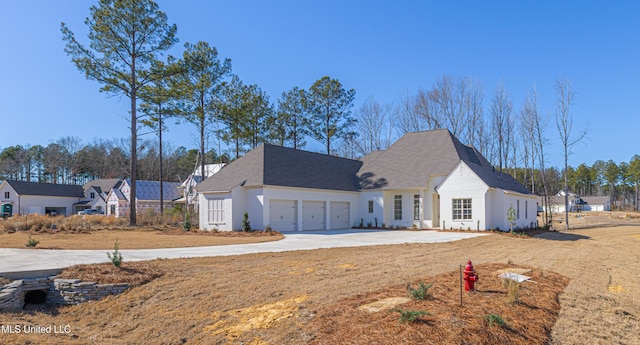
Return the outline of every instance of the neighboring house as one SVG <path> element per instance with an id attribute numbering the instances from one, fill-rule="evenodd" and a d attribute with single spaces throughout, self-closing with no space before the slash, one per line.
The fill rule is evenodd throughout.
<path id="1" fill-rule="evenodd" d="M 610 198 L 605 196 L 598 196 L 594 197 L 582 197 L 582 198 L 586 204 L 583 210 L 586 211 L 611 211 L 611 207 Z"/>
<path id="2" fill-rule="evenodd" d="M 71 215 L 74 211 L 74 204 L 78 203 L 84 196 L 83 186 L 30 182 L 5 180 L 0 185 L 0 203 L 4 204 L 8 203 L 13 205 L 13 214 Z"/>
<path id="3" fill-rule="evenodd" d="M 115 187 L 118 187 L 122 181 L 121 179 L 100 179 L 88 182 L 83 186 L 85 199 L 74 205 L 74 213 L 87 209 L 95 209 L 102 214 L 106 214 L 107 206 L 106 200 L 108 196 L 108 192 Z"/>
<path id="4" fill-rule="evenodd" d="M 147 210 L 151 209 L 158 213 L 160 209 L 160 181 L 154 181 L 136 180 L 136 209 L 138 214 L 144 214 Z M 107 214 L 119 217 L 127 217 L 129 212 L 130 192 L 130 179 L 125 179 L 118 186 L 111 189 L 106 199 Z M 162 182 L 163 198 L 162 196 L 164 208 L 169 208 L 173 206 L 173 201 L 180 197 L 178 192 L 179 182 Z"/>
<path id="5" fill-rule="evenodd" d="M 198 209 L 197 204 L 197 194 L 195 190 L 196 185 L 204 180 L 202 177 L 201 167 L 199 165 L 194 171 L 194 172 L 187 177 L 184 182 L 182 182 L 178 188 L 179 192 L 182 197 L 174 202 L 176 203 L 187 204 L 194 207 L 195 211 Z M 226 164 L 224 163 L 217 164 L 205 164 L 205 179 L 213 175 L 221 170 Z"/>
<path id="6" fill-rule="evenodd" d="M 498 228 L 508 230 L 507 211 L 512 206 L 517 214 L 517 227 L 536 226 L 536 197 L 508 174 L 498 172 L 473 148 L 462 144 L 447 129 L 406 134 L 386 150 L 373 152 L 360 160 L 354 160 L 263 144 L 196 186 L 200 205 L 200 229 L 236 230 L 241 228 L 243 216 L 246 211 L 253 228 L 262 229 L 268 225 L 275 230 L 286 231 L 342 229 L 361 224 L 366 225 L 479 230 Z"/>
<path id="7" fill-rule="evenodd" d="M 611 211 L 610 199 L 607 197 L 581 197 L 573 192 L 568 192 L 568 196 L 569 212 L 594 211 Z M 556 213 L 565 213 L 565 192 L 561 190 L 554 196 L 549 197 L 550 211 Z M 539 211 L 543 211 L 547 208 L 543 206 L 542 196 L 539 199 Z"/>

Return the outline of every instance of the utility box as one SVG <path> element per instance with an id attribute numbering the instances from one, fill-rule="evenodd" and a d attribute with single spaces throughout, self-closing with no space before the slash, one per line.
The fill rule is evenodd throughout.
<path id="1" fill-rule="evenodd" d="M 0 217 L 7 218 L 12 216 L 12 204 L 4 204 L 0 205 Z"/>

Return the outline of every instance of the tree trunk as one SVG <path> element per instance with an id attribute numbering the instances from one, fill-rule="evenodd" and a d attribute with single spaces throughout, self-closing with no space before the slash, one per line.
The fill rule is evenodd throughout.
<path id="1" fill-rule="evenodd" d="M 130 183 L 129 211 L 130 225 L 135 227 L 137 223 L 136 199 L 137 161 L 137 112 L 136 114 L 137 106 L 137 88 L 135 64 L 135 55 L 132 60 L 131 71 L 131 140 L 130 177 Z"/>
<path id="2" fill-rule="evenodd" d="M 200 120 L 200 144 L 201 166 L 201 174 L 202 182 L 205 178 L 205 124 L 204 115 Z"/>
<path id="3" fill-rule="evenodd" d="M 162 109 L 160 105 L 159 110 L 159 163 L 159 167 L 160 199 L 160 214 L 162 217 L 164 208 L 163 195 L 163 161 L 162 138 L 162 125 L 163 127 L 162 118 Z"/>

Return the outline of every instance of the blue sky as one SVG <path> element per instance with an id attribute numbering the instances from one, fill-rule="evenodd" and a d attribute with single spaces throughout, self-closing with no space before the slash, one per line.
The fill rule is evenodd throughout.
<path id="1" fill-rule="evenodd" d="M 640 39 L 639 3 L 632 1 L 607 2 L 585 1 L 294 1 L 180 1 L 158 0 L 160 7 L 177 26 L 180 41 L 170 53 L 180 56 L 184 42 L 205 41 L 218 48 L 220 56 L 231 58 L 234 72 L 247 84 L 258 84 L 275 102 L 282 92 L 295 86 L 307 88 L 324 74 L 339 79 L 345 87 L 357 90 L 354 111 L 369 97 L 383 103 L 397 102 L 405 93 L 430 88 L 437 78 L 446 75 L 456 77 L 473 76 L 484 84 L 486 116 L 496 86 L 501 80 L 512 97 L 516 114 L 527 92 L 535 85 L 538 91 L 540 112 L 548 116 L 548 159 L 554 167 L 562 165 L 562 155 L 554 120 L 554 80 L 560 74 L 571 80 L 577 100 L 571 109 L 575 132 L 589 125 L 589 139 L 576 146 L 569 162 L 573 166 L 598 160 L 628 161 L 635 154 L 640 154 Z M 98 2 L 70 0 L 4 1 L 0 15 L 0 150 L 11 145 L 46 145 L 62 136 L 77 136 L 87 144 L 95 138 L 122 138 L 128 135 L 128 99 L 108 96 L 98 92 L 100 84 L 85 79 L 65 53 L 59 25 L 63 21 L 87 44 L 84 20 L 89 14 L 89 6 Z M 194 125 L 171 126 L 165 137 L 173 146 L 197 147 Z M 311 139 L 308 149 L 322 151 L 322 146 Z"/>

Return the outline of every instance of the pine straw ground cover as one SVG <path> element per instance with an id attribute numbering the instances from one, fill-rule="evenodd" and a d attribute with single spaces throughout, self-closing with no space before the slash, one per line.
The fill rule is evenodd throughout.
<path id="1" fill-rule="evenodd" d="M 508 302 L 507 290 L 503 285 L 503 279 L 498 277 L 501 269 L 511 269 L 515 267 L 502 264 L 484 264 L 474 267 L 481 277 L 476 292 L 462 292 L 463 307 L 460 303 L 460 273 L 456 271 L 425 278 L 424 283 L 434 283 L 428 291 L 434 296 L 424 300 L 411 299 L 407 302 L 372 312 L 361 308 L 368 304 L 394 297 L 408 297 L 407 284 L 388 287 L 378 291 L 341 300 L 320 310 L 310 326 L 318 329 L 316 337 L 310 344 L 373 344 L 547 344 L 551 329 L 556 321 L 560 307 L 558 296 L 568 283 L 568 279 L 554 272 L 533 269 L 527 274 L 534 282 L 520 283 L 519 302 Z M 399 320 L 400 311 L 427 312 L 425 316 L 420 316 L 413 322 Z M 507 323 L 502 326 L 489 321 L 503 320 Z M 419 282 L 414 282 L 411 286 L 417 286 Z"/>
<path id="2" fill-rule="evenodd" d="M 154 279 L 162 276 L 164 272 L 151 262 L 124 262 L 119 268 L 110 263 L 86 265 L 77 265 L 65 269 L 56 277 L 64 279 L 79 279 L 86 282 L 94 282 L 98 284 L 112 284 L 125 283 L 132 287 L 139 286 L 147 283 Z"/>

